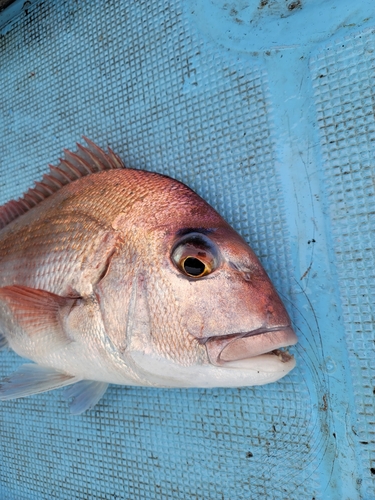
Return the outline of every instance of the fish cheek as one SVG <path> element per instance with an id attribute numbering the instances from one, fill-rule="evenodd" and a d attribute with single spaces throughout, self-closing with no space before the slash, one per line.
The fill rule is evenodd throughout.
<path id="1" fill-rule="evenodd" d="M 227 295 L 223 291 L 222 285 L 223 279 L 219 277 L 204 278 L 195 280 L 187 279 L 183 277 L 179 277 L 173 280 L 173 294 L 179 305 L 181 319 L 184 329 L 191 336 L 198 340 L 213 334 L 222 334 L 226 333 L 224 324 L 217 320 L 219 314 L 220 317 L 220 302 L 224 299 L 228 301 Z"/>
<path id="2" fill-rule="evenodd" d="M 274 316 L 278 318 L 282 316 L 283 305 L 276 307 L 276 316 L 272 310 L 272 304 L 278 305 L 280 301 L 268 279 L 248 281 L 238 272 L 222 271 L 217 275 L 186 283 L 186 286 L 178 285 L 175 289 L 175 294 L 179 297 L 186 330 L 198 340 L 205 339 L 209 337 L 226 335 L 234 333 L 250 331 L 263 327 L 267 325 L 271 326 L 275 323 Z"/>
<path id="3" fill-rule="evenodd" d="M 196 364 L 205 354 L 205 349 L 196 342 L 193 336 L 188 334 L 183 324 L 180 305 L 184 307 L 183 303 L 175 297 L 171 283 L 171 277 L 167 271 L 153 265 L 158 259 L 159 253 L 149 254 L 145 257 L 141 252 L 136 252 L 134 243 L 128 242 L 119 255 L 115 255 L 111 261 L 105 277 L 95 286 L 94 290 L 101 311 L 106 333 L 118 352 L 125 362 L 131 362 L 132 353 L 137 352 L 151 358 L 164 359 L 169 359 L 176 363 L 184 365 Z"/>
<path id="4" fill-rule="evenodd" d="M 204 316 L 202 311 L 198 311 L 196 305 L 192 304 L 187 307 L 186 312 L 186 329 L 188 333 L 198 339 L 204 337 Z"/>

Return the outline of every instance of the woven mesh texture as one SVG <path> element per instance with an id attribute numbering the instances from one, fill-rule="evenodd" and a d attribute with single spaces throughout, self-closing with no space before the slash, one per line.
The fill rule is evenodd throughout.
<path id="1" fill-rule="evenodd" d="M 356 438 L 360 466 L 364 472 L 364 485 L 367 498 L 374 498 L 375 450 L 375 423 L 374 384 L 375 370 L 374 347 L 375 262 L 374 247 L 375 223 L 374 150 L 375 131 L 373 90 L 374 86 L 375 42 L 373 31 L 367 31 L 356 36 L 338 41 L 328 45 L 312 59 L 311 69 L 314 75 L 314 90 L 324 163 L 324 180 L 332 222 L 333 242 L 336 258 L 346 335 L 345 339 L 349 354 L 357 416 L 353 432 Z"/>

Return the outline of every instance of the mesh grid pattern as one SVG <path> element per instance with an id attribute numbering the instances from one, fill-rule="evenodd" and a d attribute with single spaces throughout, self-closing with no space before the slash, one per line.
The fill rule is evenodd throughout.
<path id="1" fill-rule="evenodd" d="M 358 418 L 354 431 L 364 477 L 365 494 L 371 499 L 375 491 L 373 467 L 375 463 L 374 390 L 375 363 L 374 358 L 374 332 L 373 309 L 375 301 L 375 273 L 374 244 L 375 224 L 374 149 L 375 131 L 373 90 L 375 82 L 374 64 L 375 36 L 371 31 L 328 45 L 313 58 L 311 67 L 314 77 L 314 85 L 318 122 L 320 130 L 324 160 L 324 179 L 332 221 L 333 241 L 336 257 L 346 334 L 346 341 L 349 353 Z"/>

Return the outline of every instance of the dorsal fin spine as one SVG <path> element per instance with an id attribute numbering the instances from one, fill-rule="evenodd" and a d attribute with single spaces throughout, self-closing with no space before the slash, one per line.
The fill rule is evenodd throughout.
<path id="1" fill-rule="evenodd" d="M 33 205 L 35 205 L 40 200 L 36 199 L 32 193 L 30 193 L 30 188 L 27 193 L 24 194 L 24 198 L 30 203 Z"/>
<path id="2" fill-rule="evenodd" d="M 26 209 L 25 207 L 21 205 L 16 202 L 14 202 L 14 207 L 16 208 L 18 215 L 19 216 L 23 214 L 24 212 L 25 214 Z"/>
<path id="3" fill-rule="evenodd" d="M 8 208 L 8 209 L 11 215 L 14 216 L 15 216 L 16 213 L 18 215 L 17 211 L 14 206 L 15 205 L 10 202 L 9 201 Z"/>
<path id="4" fill-rule="evenodd" d="M 38 188 L 40 192 L 41 188 L 44 192 L 46 192 L 48 196 L 54 194 L 55 190 L 43 182 L 36 181 L 35 184 L 36 188 Z"/>
<path id="5" fill-rule="evenodd" d="M 95 170 L 97 171 L 101 171 L 104 170 L 103 165 L 99 162 L 97 157 L 95 156 L 93 152 L 79 144 L 77 144 L 78 149 L 84 154 L 88 156 L 91 161 L 92 161 L 96 168 Z"/>
<path id="6" fill-rule="evenodd" d="M 100 148 L 92 141 L 84 136 L 83 138 L 91 149 L 92 150 L 85 148 L 87 153 L 91 156 L 91 152 L 100 160 L 104 167 L 107 167 L 109 170 L 112 166 L 111 164 L 108 160 L 108 155 L 104 153 L 104 151 Z"/>
<path id="7" fill-rule="evenodd" d="M 106 153 L 94 143 L 90 140 L 84 137 L 88 147 L 77 144 L 78 151 L 74 154 L 68 150 L 64 150 L 65 159 L 60 159 L 59 166 L 49 165 L 50 172 L 43 175 L 42 181 L 35 182 L 35 187 L 28 190 L 18 201 L 12 200 L 8 202 L 0 208 L 0 230 L 8 224 L 54 194 L 65 185 L 75 181 L 82 177 L 106 170 L 125 168 L 120 157 L 115 154 L 111 148 L 108 148 L 108 153 Z"/>
<path id="8" fill-rule="evenodd" d="M 1 214 L 1 218 L 5 220 L 7 220 L 10 216 L 14 216 L 13 213 L 13 211 L 10 205 L 10 202 L 6 203 L 7 211 Z"/>
<path id="9" fill-rule="evenodd" d="M 66 159 L 62 159 L 61 161 L 60 159 L 60 164 L 70 170 L 77 180 L 78 179 L 82 177 L 83 175 L 78 168 L 77 168 L 67 160 Z"/>
<path id="10" fill-rule="evenodd" d="M 71 152 L 68 150 L 64 149 L 64 153 L 66 157 L 71 159 L 71 163 L 75 163 L 77 167 L 82 169 L 83 171 L 82 170 L 83 175 L 86 175 L 94 173 L 94 172 L 91 165 L 84 159 L 76 154 Z"/>
<path id="11" fill-rule="evenodd" d="M 31 196 L 29 192 L 28 192 L 26 193 L 25 193 L 23 198 L 24 198 L 27 203 L 29 204 L 30 208 L 34 207 L 38 202 Z"/>
<path id="12" fill-rule="evenodd" d="M 39 202 L 44 200 L 45 198 L 36 188 L 32 189 L 32 188 L 28 190 L 28 194 L 37 202 L 35 203 L 39 203 Z"/>
<path id="13" fill-rule="evenodd" d="M 24 198 L 19 199 L 16 203 L 19 203 L 23 207 L 25 212 L 29 210 L 31 208 L 28 203 Z"/>
<path id="14" fill-rule="evenodd" d="M 52 188 L 56 188 L 59 189 L 64 186 L 64 183 L 63 183 L 56 177 L 52 175 L 48 174 L 44 174 L 42 179 L 48 182 L 49 182 Z"/>
<path id="15" fill-rule="evenodd" d="M 77 179 L 72 179 L 65 170 L 64 170 L 53 165 L 49 165 L 50 171 L 51 169 L 52 174 L 56 174 L 60 176 L 66 181 L 65 184 L 68 183 L 69 183 Z"/>
<path id="16" fill-rule="evenodd" d="M 112 163 L 114 166 L 114 168 L 118 168 L 119 169 L 124 168 L 122 161 L 118 155 L 109 147 L 108 148 L 109 156 L 111 159 Z"/>

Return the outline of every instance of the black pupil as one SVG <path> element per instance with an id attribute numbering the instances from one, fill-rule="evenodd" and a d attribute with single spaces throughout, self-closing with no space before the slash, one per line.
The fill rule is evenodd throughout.
<path id="1" fill-rule="evenodd" d="M 199 276 L 204 272 L 205 268 L 205 264 L 198 259 L 192 257 L 188 257 L 184 262 L 183 266 L 186 273 L 192 276 Z"/>

